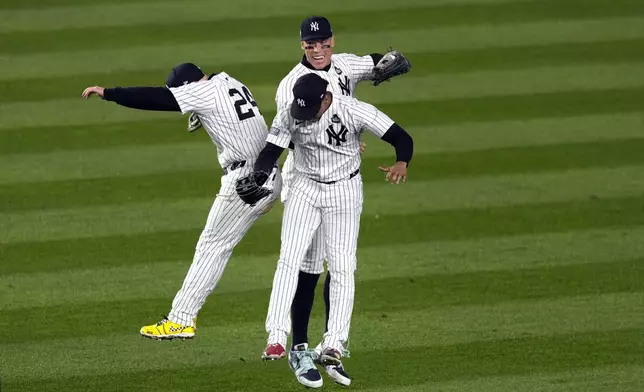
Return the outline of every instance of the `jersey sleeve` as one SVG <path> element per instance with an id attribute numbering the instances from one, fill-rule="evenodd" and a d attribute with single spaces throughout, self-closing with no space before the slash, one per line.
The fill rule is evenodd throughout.
<path id="1" fill-rule="evenodd" d="M 288 111 L 288 107 L 280 109 L 274 119 L 269 131 L 266 142 L 271 143 L 283 148 L 288 148 L 291 141 L 290 122 L 290 117 Z"/>
<path id="2" fill-rule="evenodd" d="M 352 111 L 353 112 L 354 126 L 359 130 L 367 130 L 380 138 L 385 134 L 394 123 L 392 119 L 372 105 L 361 101 L 355 100 L 355 104 Z"/>
<path id="3" fill-rule="evenodd" d="M 373 59 L 370 55 L 362 56 L 358 56 L 354 54 L 343 54 L 342 57 L 344 61 L 348 64 L 350 69 L 352 78 L 357 81 L 371 80 L 373 76 L 373 72 L 374 66 Z"/>
<path id="4" fill-rule="evenodd" d="M 182 113 L 193 112 L 198 113 L 215 109 L 218 92 L 217 86 L 207 80 L 187 84 L 179 87 L 168 89 L 171 91 L 180 107 Z"/>
<path id="5" fill-rule="evenodd" d="M 278 111 L 282 108 L 288 106 L 293 99 L 293 95 L 292 90 L 294 83 L 293 78 L 289 75 L 282 80 L 279 85 L 277 89 L 275 98 L 276 104 Z"/>

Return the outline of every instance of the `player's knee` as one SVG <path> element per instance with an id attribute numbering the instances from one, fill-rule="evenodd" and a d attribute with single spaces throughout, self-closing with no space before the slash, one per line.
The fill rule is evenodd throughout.
<path id="1" fill-rule="evenodd" d="M 330 257 L 327 262 L 329 271 L 332 275 L 336 274 L 340 276 L 352 274 L 356 271 L 356 261 L 355 257 L 347 257 L 345 258 L 338 258 L 334 259 Z"/>
<path id="2" fill-rule="evenodd" d="M 280 269 L 285 270 L 290 273 L 298 273 L 300 269 L 300 266 L 296 259 L 290 258 L 280 258 L 278 262 L 278 267 L 276 268 Z"/>

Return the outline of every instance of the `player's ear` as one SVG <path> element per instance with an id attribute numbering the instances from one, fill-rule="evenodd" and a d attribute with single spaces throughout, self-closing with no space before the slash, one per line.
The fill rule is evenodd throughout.
<path id="1" fill-rule="evenodd" d="M 302 50 L 306 50 L 307 43 L 305 41 L 301 41 L 301 48 Z"/>
<path id="2" fill-rule="evenodd" d="M 330 39 L 329 45 L 332 47 L 336 46 L 335 45 L 335 42 L 334 37 L 333 35 Z"/>

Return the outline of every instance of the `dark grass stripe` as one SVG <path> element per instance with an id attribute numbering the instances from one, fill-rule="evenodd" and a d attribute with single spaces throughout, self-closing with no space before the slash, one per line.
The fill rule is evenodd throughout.
<path id="1" fill-rule="evenodd" d="M 410 180 L 423 181 L 474 176 L 484 176 L 523 173 L 527 174 L 548 171 L 601 167 L 611 168 L 644 163 L 644 139 L 626 139 L 611 141 L 505 148 L 471 151 L 419 154 L 414 157 L 413 166 L 410 170 Z M 69 208 L 143 202 L 162 199 L 173 200 L 194 197 L 210 197 L 216 194 L 219 184 L 218 178 L 222 173 L 218 170 L 194 170 L 139 176 L 106 178 L 0 185 L 0 212 L 11 212 L 34 209 Z M 362 175 L 365 183 L 381 183 L 384 177 L 376 168 L 386 162 L 387 158 L 367 156 L 362 163 Z"/>
<path id="2" fill-rule="evenodd" d="M 501 70 L 600 62 L 605 64 L 644 61 L 644 39 L 629 39 L 587 43 L 574 43 L 460 50 L 407 53 L 414 66 L 411 76 L 420 76 L 447 73 L 493 70 Z M 92 73 L 50 78 L 38 78 L 0 81 L 0 90 L 4 92 L 0 97 L 0 102 L 32 101 L 47 100 L 76 96 L 86 86 L 98 84 L 109 86 L 116 84 L 124 86 L 131 85 L 161 85 L 170 70 L 159 69 L 152 61 L 148 69 L 113 73 Z M 251 87 L 262 84 L 277 86 L 282 77 L 297 63 L 298 59 L 294 57 L 293 61 L 279 62 L 262 62 L 251 64 L 229 64 L 224 67 L 227 72 Z M 221 70 L 221 64 L 200 64 L 204 70 Z"/>
<path id="3" fill-rule="evenodd" d="M 530 119 L 537 118 L 578 116 L 585 115 L 637 112 L 642 110 L 644 99 L 644 87 L 595 90 L 491 96 L 482 96 L 469 98 L 390 103 L 377 105 L 379 109 L 387 114 L 404 127 L 419 125 L 444 125 L 471 122 L 481 122 Z M 4 129 L 0 131 L 0 154 L 12 153 L 101 148 L 108 146 L 165 143 L 180 140 L 189 140 L 185 129 L 187 118 L 177 116 L 177 120 L 114 124 L 110 125 L 90 124 L 82 126 L 64 127 Z M 275 116 L 275 112 L 264 109 L 264 115 L 268 122 Z M 273 108 L 273 103 L 264 103 L 264 108 Z"/>
<path id="4" fill-rule="evenodd" d="M 443 306 L 466 305 L 488 305 L 522 299 L 542 299 L 613 293 L 644 292 L 644 259 L 637 259 L 534 269 L 478 272 L 444 275 L 433 275 L 363 281 L 357 281 L 355 313 L 360 314 L 371 314 L 378 319 L 386 318 L 388 312 L 429 309 Z M 101 336 L 107 329 L 112 334 L 136 332 L 138 323 L 145 323 L 149 318 L 167 311 L 174 293 L 168 288 L 168 298 L 141 298 L 136 300 L 41 307 L 0 312 L 0 325 L 4 329 L 3 340 L 7 342 L 18 342 L 51 338 Z M 233 325 L 237 323 L 256 322 L 261 325 L 265 314 L 270 293 L 270 288 L 231 293 L 213 294 L 199 316 L 201 325 Z M 21 329 L 10 328 L 17 320 L 21 320 Z M 176 289 L 180 284 L 183 276 L 178 276 Z M 101 329 L 96 328 L 97 323 L 101 323 Z M 272 276 L 266 276 L 267 284 Z"/>
<path id="5" fill-rule="evenodd" d="M 227 19 L 212 21 L 198 21 L 170 24 L 166 23 L 133 25 L 129 26 L 87 28 L 77 29 L 73 28 L 46 32 L 15 32 L 0 34 L 0 53 L 25 53 L 93 49 L 110 49 L 131 46 L 163 45 L 201 42 L 205 45 L 231 39 L 278 37 L 292 37 L 297 42 L 300 17 L 282 16 L 280 17 Z M 565 2 L 550 0 L 516 3 L 443 5 L 431 7 L 415 7 L 384 10 L 365 10 L 325 14 L 333 23 L 334 30 L 342 34 L 430 28 L 479 24 L 500 24 L 530 22 L 554 19 L 559 20 L 581 20 L 591 18 L 602 18 L 644 15 L 644 3 L 633 0 L 594 0 L 591 6 L 587 0 L 569 0 Z"/>
<path id="6" fill-rule="evenodd" d="M 543 375 L 548 372 L 583 371 L 589 368 L 616 365 L 631 366 L 644 364 L 642 337 L 644 329 L 627 329 L 541 336 L 527 336 L 489 341 L 480 341 L 428 347 L 419 342 L 415 347 L 394 349 L 354 350 L 346 365 L 354 380 L 351 389 L 412 386 L 432 382 L 453 381 L 492 377 Z M 43 381 L 35 380 L 14 381 L 8 384 L 9 390 L 24 391 L 42 391 L 45 386 L 47 391 L 157 391 L 162 390 L 185 391 L 212 391 L 215 384 L 218 391 L 261 391 L 266 389 L 267 380 L 273 385 L 279 385 L 282 391 L 302 391 L 286 366 L 258 361 L 256 351 L 241 354 L 246 359 L 232 358 L 224 364 L 206 365 L 197 363 L 183 364 L 179 368 L 75 377 Z M 168 352 L 173 353 L 181 343 L 166 344 Z M 526 384 L 524 388 L 534 388 L 534 384 Z M 566 379 L 560 379 L 556 382 L 566 383 Z M 387 324 L 382 322 L 381 327 L 385 328 Z"/>
<path id="7" fill-rule="evenodd" d="M 92 5 L 107 4 L 111 5 L 116 4 L 143 3 L 152 3 L 159 0 L 94 0 L 90 3 L 80 0 L 3 0 L 0 3 L 0 10 L 36 9 L 51 8 L 60 7 L 77 6 Z"/>
<path id="8" fill-rule="evenodd" d="M 622 226 L 644 225 L 644 196 L 641 197 L 599 199 L 590 197 L 586 200 L 566 202 L 538 203 L 474 209 L 468 208 L 452 210 L 419 212 L 412 215 L 402 215 L 362 216 L 359 247 L 371 247 L 445 240 L 461 240 L 511 235 L 559 232 Z M 162 261 L 186 260 L 190 262 L 200 229 L 92 238 L 7 244 L 0 246 L 0 260 L 7 261 L 0 264 L 0 275 L 9 273 L 63 270 L 77 268 L 86 269 Z M 235 250 L 235 255 L 273 255 L 278 253 L 281 222 L 263 224 L 260 220 L 248 233 Z M 195 222 L 195 227 L 200 226 L 203 222 Z"/>

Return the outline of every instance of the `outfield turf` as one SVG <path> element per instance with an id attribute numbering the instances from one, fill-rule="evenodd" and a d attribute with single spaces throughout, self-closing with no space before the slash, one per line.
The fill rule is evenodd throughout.
<path id="1" fill-rule="evenodd" d="M 258 359 L 266 338 L 263 326 L 279 245 L 282 205 L 260 220 L 235 251 L 223 279 L 199 315 L 198 337 L 192 341 L 154 342 L 140 338 L 137 330 L 166 314 L 191 261 L 193 249 L 217 189 L 220 175 L 215 149 L 203 131 L 188 136 L 185 116 L 128 110 L 97 99 L 82 101 L 79 95 L 87 85 L 162 85 L 172 66 L 185 61 L 197 62 L 208 72 L 225 71 L 249 85 L 269 123 L 275 113 L 273 97 L 279 81 L 299 59 L 298 26 L 311 13 L 328 15 L 336 32 L 337 52 L 372 53 L 392 46 L 407 54 L 414 65 L 411 73 L 379 87 L 360 85 L 357 96 L 378 106 L 411 132 L 416 142 L 409 183 L 402 187 L 386 184 L 376 166 L 393 162 L 392 147 L 369 137 L 362 167 L 366 196 L 359 245 L 356 300 L 347 370 L 355 379 L 350 389 L 381 392 L 450 391 L 512 392 L 523 391 L 644 391 L 644 2 L 640 0 L 339 0 L 316 2 L 288 0 L 182 1 L 130 0 L 0 0 L 0 378 L 5 391 L 100 392 L 123 391 L 302 391 L 285 362 L 263 363 Z M 322 333 L 323 306 L 317 301 L 310 336 L 315 344 Z M 324 389 L 341 390 L 326 377 Z"/>

